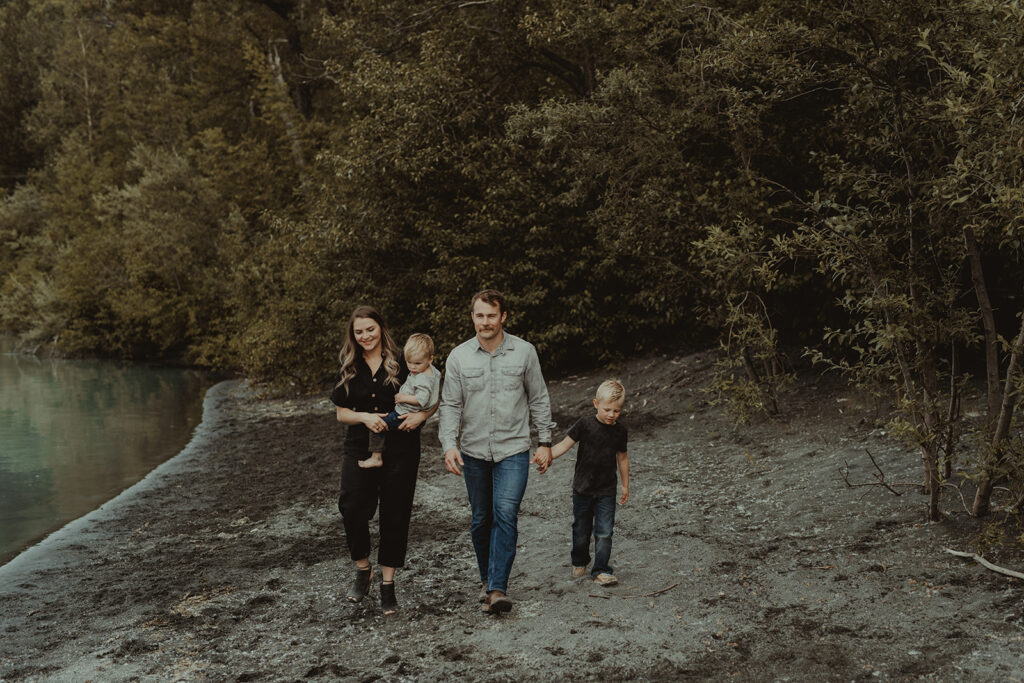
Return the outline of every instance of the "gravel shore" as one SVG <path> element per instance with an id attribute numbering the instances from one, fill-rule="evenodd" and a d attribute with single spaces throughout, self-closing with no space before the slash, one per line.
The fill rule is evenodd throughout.
<path id="1" fill-rule="evenodd" d="M 808 380 L 784 398 L 783 415 L 738 428 L 705 398 L 711 355 L 641 359 L 615 369 L 629 391 L 631 499 L 617 514 L 613 560 L 621 584 L 607 589 L 571 577 L 569 567 L 571 452 L 543 476 L 532 471 L 520 518 L 520 544 L 509 593 L 516 605 L 505 618 L 480 614 L 464 482 L 443 472 L 434 419 L 425 428 L 408 564 L 397 576 L 401 612 L 385 618 L 372 597 L 355 606 L 343 600 L 351 572 L 336 503 L 343 431 L 325 397 L 261 401 L 241 382 L 221 382 L 208 393 L 202 425 L 185 451 L 121 496 L 0 568 L 0 681 L 258 680 L 723 680 L 1024 680 L 1024 627 L 1020 582 L 943 552 L 944 547 L 968 550 L 977 523 L 960 513 L 939 524 L 924 523 L 924 497 L 909 487 L 898 498 L 881 486 L 848 487 L 839 472 L 846 467 L 851 482 L 872 482 L 876 470 L 863 451 L 868 448 L 891 482 L 919 479 L 918 457 L 881 434 L 873 411 L 840 386 Z M 592 373 L 550 382 L 555 416 L 561 430 L 591 410 L 589 398 L 606 373 Z"/>

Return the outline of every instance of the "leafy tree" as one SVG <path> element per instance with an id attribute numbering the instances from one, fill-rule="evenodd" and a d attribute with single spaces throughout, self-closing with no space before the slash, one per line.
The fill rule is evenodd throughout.
<path id="1" fill-rule="evenodd" d="M 974 151 L 980 164 L 1003 154 L 1004 131 L 990 122 L 1012 123 L 1013 99 L 1005 89 L 1016 75 L 1006 68 L 1005 52 L 1013 30 L 1005 9 L 983 1 L 951 9 L 934 2 L 905 3 L 896 13 L 886 4 L 860 6 L 855 14 L 836 10 L 836 45 L 850 60 L 835 66 L 845 97 L 836 110 L 834 151 L 818 154 L 826 183 L 820 198 L 811 203 L 812 219 L 806 222 L 797 243 L 816 256 L 821 270 L 844 283 L 843 304 L 851 314 L 852 326 L 828 332 L 827 339 L 845 344 L 856 355 L 838 364 L 866 384 L 896 391 L 900 416 L 892 426 L 921 448 L 925 485 L 930 495 L 929 519 L 939 519 L 940 455 L 952 458 L 962 376 L 952 350 L 972 346 L 984 321 L 991 392 L 999 393 L 995 332 L 990 311 L 965 303 L 965 267 L 981 258 L 974 232 L 993 237 L 1006 234 L 1004 190 L 1008 176 L 986 170 L 982 181 L 966 168 Z M 984 291 L 982 272 L 974 268 L 976 291 Z M 993 252 L 989 255 L 1005 263 L 1005 253 Z M 1006 395 L 1012 394 L 1013 377 L 1008 378 Z M 995 433 L 990 438 L 998 444 L 1006 437 Z"/>
<path id="2" fill-rule="evenodd" d="M 0 85 L 17 94 L 1 103 L 0 324 L 33 345 L 52 340 L 65 352 L 167 358 L 238 370 L 277 387 L 309 388 L 328 379 L 348 314 L 357 303 L 376 303 L 396 324 L 396 334 L 429 331 L 444 351 L 471 333 L 465 307 L 472 292 L 488 285 L 506 290 L 512 307 L 511 330 L 534 340 L 548 363 L 564 368 L 665 346 L 722 346 L 716 390 L 743 416 L 786 410 L 782 390 L 793 374 L 783 351 L 800 346 L 898 405 L 892 428 L 919 448 L 931 518 L 938 518 L 941 487 L 956 470 L 980 481 L 974 514 L 988 513 L 996 482 L 1007 485 L 1018 508 L 1024 507 L 1024 462 L 1017 432 L 1021 383 L 1021 154 L 1019 7 L 991 0 L 850 3 L 729 0 L 698 6 L 659 0 L 486 0 L 474 1 L 183 0 L 127 1 L 11 0 L 0 9 Z M 987 415 L 975 425 L 960 413 L 961 400 L 976 366 L 985 375 Z"/>
<path id="3" fill-rule="evenodd" d="M 0 188 L 10 188 L 26 179 L 29 170 L 33 167 L 38 151 L 29 139 L 24 123 L 26 113 L 32 109 L 40 95 L 29 58 L 32 48 L 22 28 L 29 8 L 28 0 L 17 0 L 0 4 L 0 66 L 0 91 L 5 95 L 0 101 Z"/>

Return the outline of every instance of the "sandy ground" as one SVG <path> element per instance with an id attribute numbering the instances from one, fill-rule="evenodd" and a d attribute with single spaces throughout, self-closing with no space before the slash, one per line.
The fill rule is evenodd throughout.
<path id="1" fill-rule="evenodd" d="M 647 359 L 614 369 L 630 390 L 631 501 L 617 513 L 613 559 L 621 584 L 607 589 L 569 576 L 571 452 L 543 476 L 533 471 L 521 513 L 519 550 L 509 591 L 516 607 L 504 618 L 480 614 L 463 481 L 443 471 L 434 420 L 426 426 L 407 567 L 398 574 L 400 613 L 384 617 L 373 597 L 357 607 L 343 600 L 352 573 L 335 504 L 342 432 L 324 398 L 257 402 L 243 384 L 223 382 L 208 394 L 203 426 L 187 450 L 126 494 L 0 569 L 0 680 L 449 680 L 872 680 L 1024 680 L 1024 609 L 1020 582 L 943 552 L 946 547 L 969 551 L 976 524 L 961 512 L 940 524 L 924 524 L 924 497 L 907 486 L 899 497 L 878 486 L 849 488 L 839 472 L 848 463 L 851 482 L 871 482 L 876 471 L 864 451 L 869 449 L 891 482 L 919 480 L 917 455 L 895 444 L 874 424 L 878 415 L 835 384 L 807 381 L 786 398 L 784 416 L 739 428 L 700 391 L 710 376 L 710 355 Z M 604 372 L 551 382 L 556 418 L 562 429 L 589 410 L 589 398 Z M 960 502 L 947 497 L 946 509 L 954 513 Z"/>

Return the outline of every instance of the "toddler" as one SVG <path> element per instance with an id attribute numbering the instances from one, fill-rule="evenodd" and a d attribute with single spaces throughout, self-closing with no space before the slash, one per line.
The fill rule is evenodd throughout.
<path id="1" fill-rule="evenodd" d="M 431 338 L 427 334 L 415 333 L 408 338 L 403 351 L 409 375 L 395 396 L 395 409 L 383 418 L 389 430 L 397 428 L 402 422 L 401 416 L 408 413 L 431 409 L 438 401 L 440 393 L 440 374 L 437 368 L 432 365 L 434 354 L 434 346 Z M 365 468 L 381 467 L 383 463 L 382 454 L 385 450 L 386 432 L 375 433 L 371 431 L 369 435 L 369 457 L 358 461 L 359 466 Z"/>

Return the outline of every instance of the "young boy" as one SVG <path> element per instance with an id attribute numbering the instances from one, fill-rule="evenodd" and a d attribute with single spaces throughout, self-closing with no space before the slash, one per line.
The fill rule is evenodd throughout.
<path id="1" fill-rule="evenodd" d="M 409 370 L 409 375 L 395 396 L 395 409 L 383 418 L 389 430 L 397 428 L 403 421 L 398 417 L 407 413 L 429 409 L 438 402 L 440 394 L 440 374 L 437 368 L 432 365 L 434 354 L 434 346 L 431 338 L 426 334 L 414 333 L 408 339 L 403 349 L 403 353 Z M 365 468 L 382 467 L 382 453 L 385 449 L 386 432 L 375 433 L 371 431 L 369 435 L 369 457 L 358 462 L 359 466 Z"/>
<path id="2" fill-rule="evenodd" d="M 627 428 L 618 422 L 624 404 L 625 394 L 623 385 L 616 380 L 606 380 L 598 388 L 593 402 L 597 415 L 581 418 L 570 428 L 566 437 L 551 449 L 552 460 L 564 454 L 578 442 L 579 446 L 573 482 L 573 541 L 571 555 L 573 577 L 584 577 L 590 558 L 590 538 L 592 531 L 594 538 L 594 563 L 590 573 L 599 585 L 608 586 L 616 584 L 617 580 L 609 563 L 615 514 L 616 470 L 622 482 L 620 503 L 625 504 L 629 497 L 629 460 L 627 450 Z"/>

